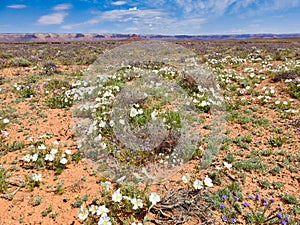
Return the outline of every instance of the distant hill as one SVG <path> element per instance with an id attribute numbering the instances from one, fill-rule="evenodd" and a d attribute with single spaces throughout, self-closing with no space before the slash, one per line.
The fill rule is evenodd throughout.
<path id="1" fill-rule="evenodd" d="M 73 33 L 60 34 L 56 33 L 0 33 L 0 42 L 45 42 L 78 41 L 90 41 L 113 40 L 150 40 L 218 40 L 241 39 L 249 39 L 253 38 L 257 39 L 264 38 L 291 38 L 300 37 L 300 33 L 296 34 L 244 34 L 222 35 L 166 35 L 156 35 L 118 34 L 95 34 Z"/>

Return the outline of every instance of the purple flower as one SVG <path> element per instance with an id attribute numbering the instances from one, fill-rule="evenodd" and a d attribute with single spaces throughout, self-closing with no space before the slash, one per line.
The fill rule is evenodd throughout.
<path id="1" fill-rule="evenodd" d="M 268 199 L 267 198 L 263 198 L 262 201 L 263 203 L 267 203 L 268 201 Z"/>
<path id="2" fill-rule="evenodd" d="M 282 214 L 281 213 L 277 213 L 276 216 L 276 217 L 281 218 L 282 216 Z"/>
<path id="3" fill-rule="evenodd" d="M 224 209 L 225 208 L 225 204 L 223 203 L 221 204 L 220 205 L 220 209 Z"/>
<path id="4" fill-rule="evenodd" d="M 244 202 L 243 204 L 245 207 L 249 207 L 249 203 L 248 202 Z"/>
<path id="5" fill-rule="evenodd" d="M 279 220 L 280 224 L 285 225 L 288 223 L 284 220 L 280 220 L 280 222 Z"/>
<path id="6" fill-rule="evenodd" d="M 290 219 L 288 216 L 285 216 L 284 219 L 287 223 Z"/>
<path id="7" fill-rule="evenodd" d="M 236 196 L 234 196 L 234 199 L 237 201 L 239 201 L 239 198 Z"/>
<path id="8" fill-rule="evenodd" d="M 223 194 L 222 199 L 226 200 L 227 198 L 228 200 L 228 196 L 224 195 Z"/>
<path id="9" fill-rule="evenodd" d="M 222 221 L 227 221 L 227 217 L 225 215 L 223 216 L 222 217 Z"/>
<path id="10" fill-rule="evenodd" d="M 252 195 L 250 197 L 249 195 L 249 199 L 253 200 L 254 198 Z"/>
<path id="11" fill-rule="evenodd" d="M 282 211 L 283 210 L 282 207 L 281 208 L 278 204 L 277 209 L 278 210 Z"/>
<path id="12" fill-rule="evenodd" d="M 259 194 L 256 193 L 255 196 L 255 200 L 260 200 L 260 198 Z"/>
<path id="13" fill-rule="evenodd" d="M 234 218 L 232 218 L 230 219 L 232 223 L 236 223 L 236 219 Z"/>
<path id="14" fill-rule="evenodd" d="M 276 201 L 274 199 L 270 199 L 270 202 L 273 203 Z"/>

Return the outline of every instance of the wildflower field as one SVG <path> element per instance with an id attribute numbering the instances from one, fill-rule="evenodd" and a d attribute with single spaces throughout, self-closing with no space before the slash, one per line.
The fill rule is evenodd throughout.
<path id="1" fill-rule="evenodd" d="M 70 42 L 47 43 L 0 43 L 0 224 L 51 224 L 148 225 L 245 224 L 300 224 L 300 39 L 248 39 L 250 40 L 157 42 L 137 41 Z"/>

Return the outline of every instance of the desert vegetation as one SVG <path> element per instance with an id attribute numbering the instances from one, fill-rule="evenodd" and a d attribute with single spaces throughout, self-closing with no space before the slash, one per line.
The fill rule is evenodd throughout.
<path id="1" fill-rule="evenodd" d="M 131 42 L 123 41 L 41 43 L 0 43 L 0 64 L 0 224 L 171 224 L 300 224 L 300 197 L 299 192 L 300 174 L 300 39 L 261 39 L 253 40 L 171 42 L 185 49 L 191 54 L 178 60 L 178 64 L 162 60 L 147 60 L 140 58 L 116 66 L 117 62 L 107 65 L 104 55 Z M 209 75 L 205 77 L 191 76 L 187 71 L 195 66 Z M 161 179 L 153 179 L 153 174 Z"/>

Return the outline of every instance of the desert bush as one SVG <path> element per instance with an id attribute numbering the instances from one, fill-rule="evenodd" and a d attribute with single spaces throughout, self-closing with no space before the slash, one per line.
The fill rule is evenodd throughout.
<path id="1" fill-rule="evenodd" d="M 10 62 L 11 66 L 18 67 L 27 67 L 31 65 L 31 62 L 28 60 L 22 57 L 17 57 L 13 58 Z"/>

